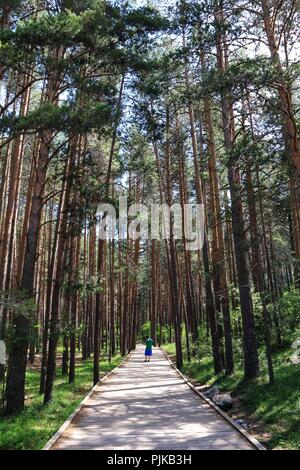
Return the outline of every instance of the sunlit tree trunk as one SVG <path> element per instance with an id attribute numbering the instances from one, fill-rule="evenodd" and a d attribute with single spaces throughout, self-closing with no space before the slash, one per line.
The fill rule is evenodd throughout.
<path id="1" fill-rule="evenodd" d="M 293 107 L 293 101 L 290 87 L 285 77 L 279 54 L 277 40 L 275 34 L 275 26 L 272 22 L 271 15 L 271 8 L 269 0 L 261 0 L 264 24 L 267 39 L 272 61 L 277 73 L 277 82 L 276 86 L 280 100 L 285 138 L 289 155 L 290 187 L 290 199 L 293 227 L 293 234 L 296 265 L 295 273 L 296 275 L 296 283 L 300 289 L 300 152 L 299 131 Z"/>
<path id="2" fill-rule="evenodd" d="M 243 214 L 242 197 L 242 193 L 239 170 L 232 154 L 235 136 L 233 109 L 231 95 L 225 92 L 221 95 L 222 107 L 222 114 L 223 132 L 225 145 L 228 155 L 228 179 L 231 197 L 231 210 L 235 257 L 236 263 L 240 302 L 242 316 L 243 330 L 244 364 L 244 375 L 246 380 L 259 376 L 259 366 L 254 314 L 252 300 L 250 285 L 250 276 L 248 262 L 248 246 L 246 238 Z M 225 73 L 228 63 L 226 39 L 224 35 L 218 32 L 216 38 L 218 68 L 221 73 Z M 218 6 L 215 12 L 215 17 L 218 24 L 224 23 L 222 6 Z"/>
<path id="3" fill-rule="evenodd" d="M 58 231 L 56 258 L 55 266 L 53 274 L 53 283 L 51 303 L 51 311 L 49 333 L 48 353 L 46 375 L 44 401 L 44 405 L 51 401 L 56 362 L 56 351 L 59 332 L 59 326 L 58 322 L 59 318 L 60 293 L 64 277 L 64 272 L 66 260 L 66 253 L 65 251 L 67 238 L 68 216 L 68 212 L 70 200 L 72 180 L 71 176 L 75 159 L 77 147 L 77 138 L 75 137 L 70 140 L 66 173 L 66 178 L 63 197 L 61 214 L 58 215 L 60 219 Z"/>

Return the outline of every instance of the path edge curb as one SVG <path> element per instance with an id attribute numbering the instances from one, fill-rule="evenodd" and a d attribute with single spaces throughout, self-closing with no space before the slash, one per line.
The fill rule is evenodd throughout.
<path id="1" fill-rule="evenodd" d="M 44 451 L 50 450 L 74 420 L 79 413 L 93 394 L 97 388 L 101 383 L 105 382 L 107 378 L 113 374 L 117 369 L 125 363 L 132 353 L 133 351 L 132 349 L 126 356 L 120 363 L 120 364 L 113 369 L 109 372 L 104 375 L 97 384 L 92 387 L 87 394 L 79 404 L 77 407 L 48 441 L 41 450 Z"/>
<path id="2" fill-rule="evenodd" d="M 257 450 L 262 450 L 266 451 L 267 449 L 254 437 L 243 428 L 239 425 L 226 413 L 218 407 L 215 403 L 200 392 L 183 374 L 174 364 L 164 349 L 161 347 L 160 349 L 162 350 L 165 356 L 171 365 L 185 382 L 199 397 L 207 403 L 219 414 L 228 422 L 248 440 L 253 447 Z"/>

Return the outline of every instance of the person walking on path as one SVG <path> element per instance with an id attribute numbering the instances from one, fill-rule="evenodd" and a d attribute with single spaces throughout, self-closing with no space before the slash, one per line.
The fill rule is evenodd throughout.
<path id="1" fill-rule="evenodd" d="M 149 336 L 147 340 L 146 341 L 145 355 L 145 359 L 144 362 L 150 362 L 150 358 L 152 355 L 152 347 L 154 343 L 150 336 Z"/>

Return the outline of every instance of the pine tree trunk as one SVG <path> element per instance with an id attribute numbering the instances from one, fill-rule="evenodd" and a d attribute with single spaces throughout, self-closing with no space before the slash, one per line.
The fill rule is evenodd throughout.
<path id="1" fill-rule="evenodd" d="M 101 291 L 96 293 L 95 315 L 94 336 L 94 345 L 93 378 L 93 382 L 95 386 L 100 380 L 100 369 L 99 365 L 100 357 L 100 333 L 101 311 L 101 300 L 103 295 Z M 103 280 L 102 280 L 104 265 L 104 251 L 106 247 L 105 240 L 99 239 L 98 244 L 98 260 L 97 264 L 99 288 L 102 289 L 103 287 Z"/>
<path id="2" fill-rule="evenodd" d="M 208 135 L 208 142 L 209 162 L 208 162 L 210 190 L 211 194 L 211 206 L 213 229 L 213 239 L 212 260 L 214 267 L 214 277 L 215 293 L 222 311 L 225 342 L 225 367 L 227 375 L 231 374 L 234 369 L 233 357 L 232 334 L 228 290 L 226 277 L 225 250 L 223 229 L 221 213 L 221 206 L 219 192 L 219 184 L 217 172 L 217 162 L 214 133 L 212 120 L 209 100 L 205 97 L 204 106 L 204 122 L 206 126 Z"/>
<path id="3" fill-rule="evenodd" d="M 75 379 L 76 353 L 76 334 L 77 320 L 78 298 L 77 287 L 79 266 L 80 246 L 80 235 L 70 241 L 71 246 L 72 246 L 70 254 L 71 270 L 71 289 L 72 293 L 71 304 L 71 323 L 70 346 L 70 351 L 69 374 L 69 383 L 73 383 Z"/>
<path id="4" fill-rule="evenodd" d="M 115 247 L 114 240 L 111 240 L 110 243 L 110 357 L 115 355 L 115 351 L 116 347 L 115 342 L 115 268 L 114 263 L 115 251 Z"/>
<path id="5" fill-rule="evenodd" d="M 183 360 L 181 338 L 181 325 L 179 307 L 178 282 L 176 259 L 176 247 L 173 230 L 173 219 L 170 212 L 170 219 L 169 223 L 170 227 L 170 236 L 168 245 L 169 249 L 169 257 L 168 261 L 169 269 L 169 278 L 171 293 L 175 339 L 176 355 L 176 365 L 179 370 L 183 367 Z M 166 198 L 170 208 L 172 205 L 172 191 L 171 168 L 170 127 L 170 121 L 169 110 L 167 110 L 166 135 L 167 133 L 166 142 L 165 160 L 166 174 Z"/>
<path id="6" fill-rule="evenodd" d="M 151 336 L 154 342 L 154 347 L 156 344 L 157 340 L 156 336 L 157 326 L 157 311 L 156 306 L 157 308 L 156 287 L 157 289 L 156 282 L 156 262 L 157 264 L 156 257 L 156 241 L 152 239 L 151 244 L 151 323 Z"/>
<path id="7" fill-rule="evenodd" d="M 41 142 L 38 155 L 38 160 L 36 164 L 29 221 L 27 233 L 27 241 L 20 287 L 24 294 L 24 300 L 28 301 L 34 297 L 34 279 L 42 210 L 47 168 L 51 142 L 53 136 L 52 131 L 46 130 L 41 132 L 40 138 Z M 12 322 L 14 326 L 14 339 L 10 348 L 8 363 L 8 368 L 6 390 L 6 414 L 9 415 L 20 411 L 24 408 L 25 388 L 25 377 L 29 336 L 30 319 L 29 315 L 23 314 L 14 314 Z M 57 102 L 57 91 L 60 80 L 60 74 L 55 71 L 49 78 L 47 92 L 47 100 L 52 103 Z M 52 54 L 56 61 L 62 57 L 62 50 L 58 49 Z"/>
<path id="8" fill-rule="evenodd" d="M 223 367 L 222 362 L 220 346 L 220 341 L 216 316 L 216 312 L 211 278 L 209 254 L 209 250 L 206 227 L 204 227 L 204 231 L 202 251 L 203 264 L 205 275 L 206 310 L 211 336 L 214 362 L 214 369 L 216 374 L 220 373 Z M 194 111 L 192 105 L 189 103 L 189 112 L 190 128 L 192 141 L 193 157 L 197 203 L 198 204 L 204 204 L 203 188 L 200 176 L 200 170 L 198 158 L 198 146 L 195 128 Z M 189 84 L 187 72 L 186 73 L 186 83 Z"/>
<path id="9" fill-rule="evenodd" d="M 8 275 L 7 271 L 11 271 L 11 263 L 12 255 L 11 251 L 13 247 L 12 238 L 13 240 L 17 216 L 17 209 L 20 187 L 20 179 L 22 168 L 22 157 L 25 134 L 19 134 L 16 138 L 14 142 L 11 157 L 9 177 L 9 190 L 7 200 L 6 214 L 5 219 L 1 254 L 0 259 L 0 290 L 5 290 L 5 280 Z M 20 116 L 25 116 L 28 110 L 31 90 L 28 87 L 22 98 L 20 110 Z M 24 78 L 24 85 L 28 79 L 29 78 Z"/>
<path id="10" fill-rule="evenodd" d="M 183 244 L 184 259 L 185 263 L 184 269 L 185 277 L 186 305 L 185 309 L 186 321 L 186 325 L 188 330 L 190 329 L 193 343 L 199 339 L 197 320 L 195 308 L 194 295 L 194 289 L 191 271 L 191 265 L 190 252 L 187 248 L 187 241 L 185 231 L 187 223 L 185 219 L 185 206 L 187 203 L 187 182 L 186 184 L 185 165 L 183 151 L 182 138 L 177 117 L 176 119 L 176 126 L 178 142 L 177 147 L 178 145 L 179 173 L 179 179 L 180 199 L 182 214 L 182 222 Z"/>

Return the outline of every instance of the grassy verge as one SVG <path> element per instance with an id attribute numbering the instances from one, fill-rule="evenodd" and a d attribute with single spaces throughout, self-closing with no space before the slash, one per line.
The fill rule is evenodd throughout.
<path id="1" fill-rule="evenodd" d="M 231 392 L 234 399 L 234 406 L 230 414 L 235 418 L 240 417 L 253 426 L 249 430 L 269 449 L 300 449 L 300 365 L 294 365 L 290 363 L 291 349 L 287 348 L 275 352 L 273 358 L 274 362 L 275 380 L 274 386 L 268 384 L 267 372 L 264 354 L 260 354 L 261 374 L 259 378 L 248 383 L 243 382 L 243 372 L 241 366 L 237 368 L 233 375 L 228 377 L 214 375 L 212 359 L 208 357 L 201 358 L 201 362 L 194 360 L 190 363 L 185 362 L 182 372 L 201 385 L 217 385 L 220 390 Z M 175 354 L 175 344 L 168 344 L 163 347 L 170 356 Z"/>
<path id="2" fill-rule="evenodd" d="M 43 396 L 39 395 L 39 371 L 29 370 L 26 376 L 26 406 L 23 412 L 17 416 L 6 418 L 0 417 L 0 449 L 36 450 L 41 449 L 79 404 L 92 386 L 93 370 L 93 361 L 90 359 L 81 364 L 76 365 L 76 375 L 74 384 L 68 384 L 68 377 L 62 377 L 60 368 L 57 369 L 57 376 L 53 391 L 53 401 L 48 405 L 43 407 Z M 101 377 L 118 365 L 122 359 L 118 354 L 109 362 L 107 358 L 103 357 L 100 363 L 101 373 Z"/>

